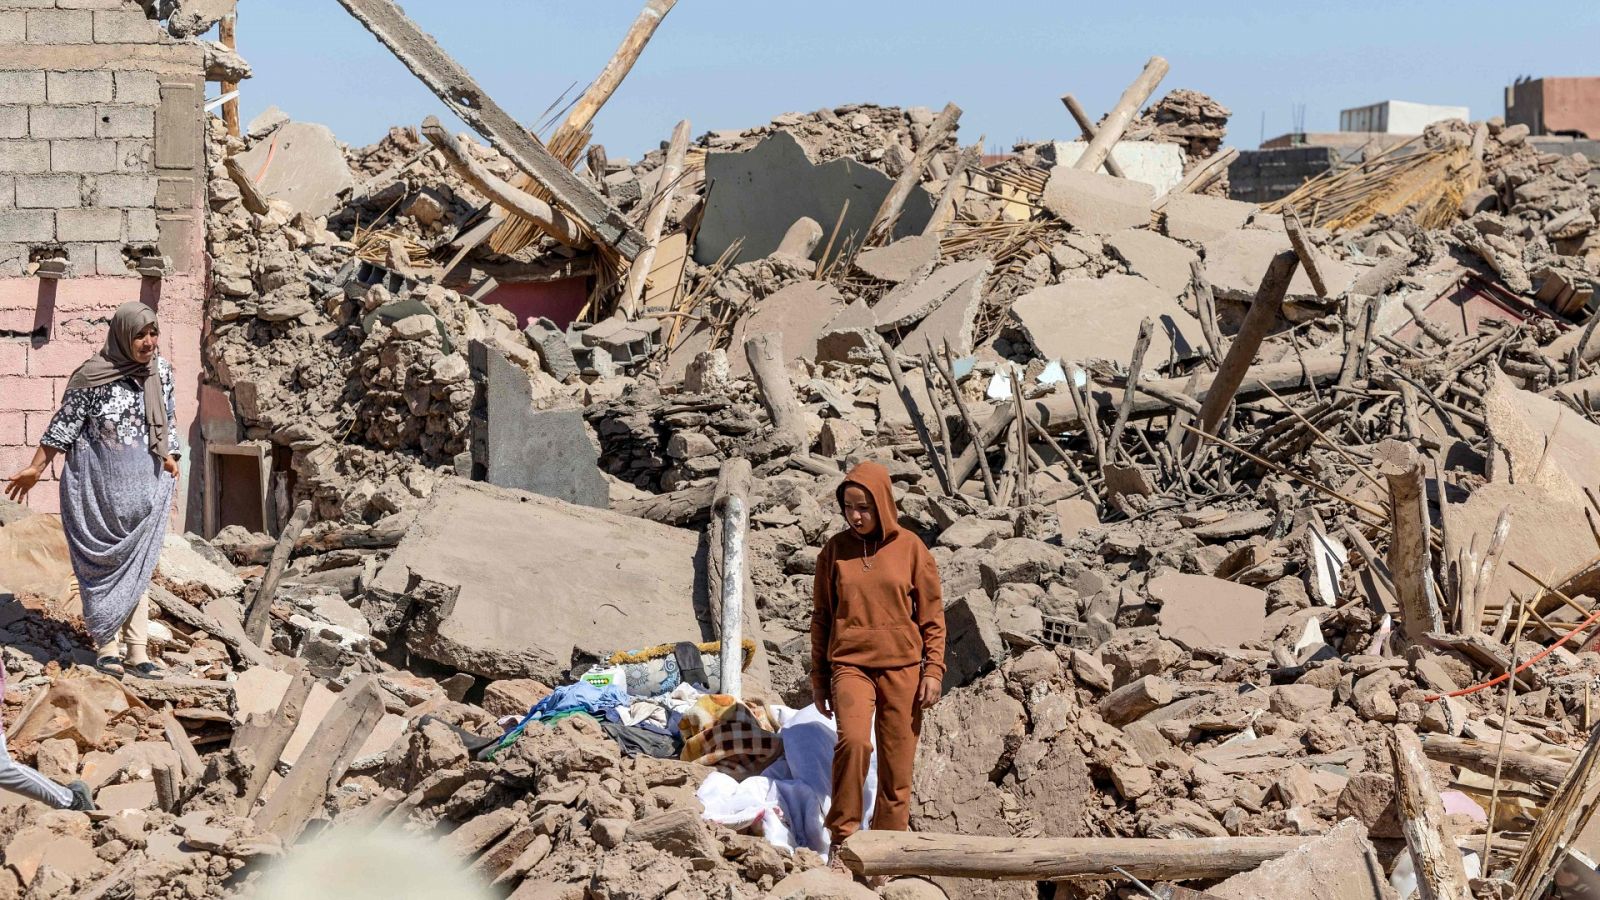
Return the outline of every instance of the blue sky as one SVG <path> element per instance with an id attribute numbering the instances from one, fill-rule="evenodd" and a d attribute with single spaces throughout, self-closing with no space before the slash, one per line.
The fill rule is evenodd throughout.
<path id="1" fill-rule="evenodd" d="M 688 117 L 695 133 L 763 124 L 778 113 L 860 102 L 937 108 L 952 100 L 962 107 L 961 138 L 1007 149 L 1014 140 L 1078 136 L 1058 98 L 1072 91 L 1095 118 L 1109 107 L 1151 54 L 1165 55 L 1172 67 L 1156 96 L 1179 86 L 1207 92 L 1232 110 L 1228 143 L 1245 148 L 1291 129 L 1299 105 L 1308 131 L 1337 130 L 1338 110 L 1388 99 L 1469 106 L 1475 119 L 1502 113 L 1504 87 L 1516 76 L 1600 74 L 1594 39 L 1600 32 L 1600 3 L 1560 0 L 1419 2 L 1351 0 L 1336 3 L 1058 2 L 896 2 L 679 0 L 630 76 L 595 121 L 595 137 L 614 158 L 635 159 L 667 137 L 677 120 Z M 448 118 L 440 102 L 333 0 L 249 0 L 240 4 L 238 48 L 256 70 L 241 94 L 245 121 L 273 103 L 300 120 L 323 122 L 353 146 L 377 141 L 391 124 L 418 124 L 429 113 Z M 640 8 L 643 0 L 410 0 L 405 9 L 513 115 L 530 125 L 570 86 L 575 94 L 599 71 Z"/>

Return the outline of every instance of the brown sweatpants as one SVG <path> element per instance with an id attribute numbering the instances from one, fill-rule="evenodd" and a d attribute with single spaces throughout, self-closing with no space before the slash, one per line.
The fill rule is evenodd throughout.
<path id="1" fill-rule="evenodd" d="M 871 827 L 875 830 L 908 830 L 913 766 L 921 728 L 921 712 L 914 702 L 921 674 L 921 664 L 886 669 L 834 664 L 831 677 L 832 701 L 838 736 L 832 767 L 832 800 L 825 824 L 834 843 L 842 843 L 862 825 L 865 783 L 873 750 L 872 736 L 875 725 L 877 738 L 877 791 Z"/>

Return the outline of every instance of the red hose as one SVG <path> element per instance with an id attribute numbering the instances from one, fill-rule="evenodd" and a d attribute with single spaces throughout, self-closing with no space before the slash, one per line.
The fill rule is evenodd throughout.
<path id="1" fill-rule="evenodd" d="M 1542 659 L 1600 618 L 1600 608 L 1598 608 L 1584 620 L 1553 644 L 1533 656 L 1509 672 L 1473 686 L 1444 694 L 1437 694 L 1424 697 L 1424 702 L 1435 702 L 1444 698 L 1469 695 L 1496 685 L 1525 670 Z"/>

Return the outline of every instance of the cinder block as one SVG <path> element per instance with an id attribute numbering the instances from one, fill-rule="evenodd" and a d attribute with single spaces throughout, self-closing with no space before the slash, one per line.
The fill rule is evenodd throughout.
<path id="1" fill-rule="evenodd" d="M 15 180 L 15 206 L 20 208 L 72 209 L 82 205 L 81 177 L 76 175 L 24 175 Z"/>
<path id="2" fill-rule="evenodd" d="M 93 40 L 97 43 L 159 43 L 161 33 L 159 24 L 148 19 L 140 10 L 96 10 L 92 12 L 93 18 Z M 91 13 L 83 12 L 85 16 Z"/>
<path id="3" fill-rule="evenodd" d="M 61 209 L 56 212 L 56 238 L 62 242 L 77 241 L 93 242 L 100 241 L 117 241 L 121 239 L 123 216 L 121 210 L 109 209 Z"/>
<path id="4" fill-rule="evenodd" d="M 108 103 L 113 99 L 114 93 L 112 73 L 104 71 L 55 71 L 46 73 L 47 85 L 47 103 L 58 104 Z"/>
<path id="5" fill-rule="evenodd" d="M 0 376 L 24 374 L 28 349 L 27 338 L 0 338 Z M 5 434 L 10 433 L 0 425 L 0 443 L 6 443 Z M 15 413 L 0 412 L 0 417 L 10 414 L 23 415 L 19 412 Z"/>
<path id="6" fill-rule="evenodd" d="M 28 108 L 23 106 L 0 106 L 0 139 L 18 139 L 27 137 L 28 123 Z"/>
<path id="7" fill-rule="evenodd" d="M 44 71 L 0 71 L 0 98 L 4 98 L 5 102 L 15 104 L 40 104 L 45 102 L 46 94 L 46 81 Z"/>
<path id="8" fill-rule="evenodd" d="M 60 173 L 97 174 L 113 172 L 117 163 L 116 155 L 117 147 L 113 142 L 94 140 L 56 140 L 50 142 L 50 171 Z"/>
<path id="9" fill-rule="evenodd" d="M 153 176 L 129 175 L 114 175 L 95 176 L 89 179 L 86 205 L 101 207 L 130 208 L 154 208 L 157 179 Z"/>
<path id="10" fill-rule="evenodd" d="M 90 275 L 95 272 L 96 262 L 96 243 L 61 243 L 66 253 L 74 275 Z"/>
<path id="11" fill-rule="evenodd" d="M 0 277 L 20 277 L 24 270 L 24 264 L 27 258 L 27 247 L 21 244 L 13 243 L 0 243 Z M 21 330 L 31 330 L 31 324 L 26 328 Z M 1 210 L 0 215 L 5 213 Z"/>
<path id="12" fill-rule="evenodd" d="M 2 140 L 0 144 L 0 172 L 23 174 L 46 172 L 50 170 L 50 152 L 49 143 L 42 141 L 16 140 Z"/>
<path id="13" fill-rule="evenodd" d="M 30 136 L 36 139 L 54 139 L 93 138 L 96 132 L 95 107 L 51 106 L 35 106 L 30 108 Z"/>
<path id="14" fill-rule="evenodd" d="M 119 9 L 124 7 L 124 0 L 56 0 L 56 7 L 64 9 L 77 9 L 96 10 Z"/>
<path id="15" fill-rule="evenodd" d="M 30 243 L 52 241 L 55 235 L 55 213 L 50 210 L 31 210 L 8 209 L 0 211 L 0 242 Z"/>
<path id="16" fill-rule="evenodd" d="M 145 174 L 153 171 L 153 144 L 147 140 L 117 140 L 116 145 L 116 172 L 130 174 Z"/>
<path id="17" fill-rule="evenodd" d="M 56 0 L 0 0 L 0 9 L 16 9 L 20 10 L 33 9 L 51 9 L 57 6 Z"/>
<path id="18" fill-rule="evenodd" d="M 5 175 L 0 177 L 0 209 L 11 208 L 15 206 L 15 195 L 14 190 L 15 176 Z M 0 257 L 3 257 L 3 252 L 0 252 Z"/>
<path id="19" fill-rule="evenodd" d="M 27 42 L 39 44 L 86 44 L 94 42 L 94 13 L 84 10 L 36 9 L 27 11 Z"/>
<path id="20" fill-rule="evenodd" d="M 13 44 L 25 42 L 26 37 L 26 15 L 24 11 L 17 10 L 13 11 L 0 11 L 0 44 Z"/>
<path id="21" fill-rule="evenodd" d="M 128 261 L 124 258 L 121 246 L 114 244 L 97 244 L 96 249 L 96 273 L 103 276 L 133 276 L 137 273 L 128 266 Z"/>
<path id="22" fill-rule="evenodd" d="M 39 378 L 68 377 L 88 357 L 98 349 L 95 345 L 78 341 L 57 339 L 31 349 L 28 356 L 27 374 L 32 377 Z"/>
<path id="23" fill-rule="evenodd" d="M 46 379 L 21 376 L 0 376 L 0 396 L 6 397 L 8 409 L 24 411 L 53 411 L 55 407 L 52 382 Z"/>
<path id="24" fill-rule="evenodd" d="M 154 133 L 154 109 L 149 107 L 103 107 L 97 108 L 97 135 L 102 138 L 152 137 Z"/>
<path id="25" fill-rule="evenodd" d="M 154 73 L 141 71 L 118 71 L 114 73 L 114 102 L 136 104 L 154 107 L 160 103 L 158 76 Z"/>
<path id="26" fill-rule="evenodd" d="M 25 417 L 24 430 L 27 444 L 37 447 L 44 434 L 53 418 L 53 414 L 48 414 L 41 412 L 32 412 L 30 413 L 20 413 Z M 93 353 L 93 349 L 83 355 L 85 359 Z"/>
<path id="27" fill-rule="evenodd" d="M 126 214 L 125 239 L 130 243 L 153 243 L 159 240 L 159 231 L 156 213 L 154 209 L 127 209 Z"/>

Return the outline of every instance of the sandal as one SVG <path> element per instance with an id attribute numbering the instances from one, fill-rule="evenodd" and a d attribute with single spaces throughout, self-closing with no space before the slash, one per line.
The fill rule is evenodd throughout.
<path id="1" fill-rule="evenodd" d="M 102 656 L 95 660 L 93 667 L 102 673 L 115 678 L 122 678 L 126 672 L 122 658 L 117 656 Z"/>
<path id="2" fill-rule="evenodd" d="M 129 674 L 143 679 L 158 680 L 164 678 L 163 671 L 150 661 L 125 665 L 125 671 Z"/>

